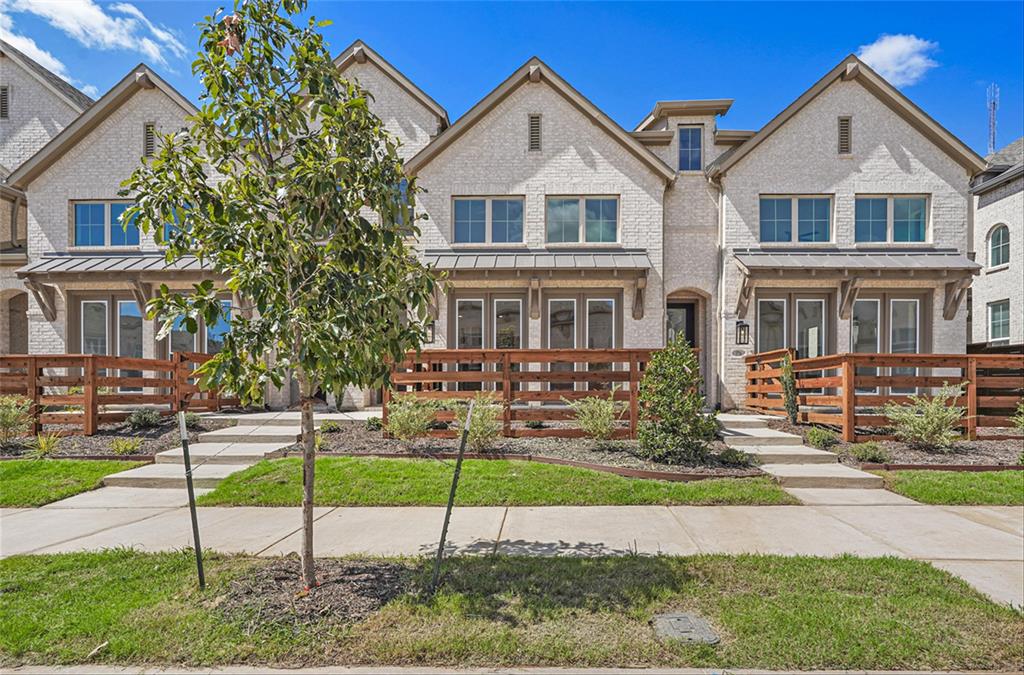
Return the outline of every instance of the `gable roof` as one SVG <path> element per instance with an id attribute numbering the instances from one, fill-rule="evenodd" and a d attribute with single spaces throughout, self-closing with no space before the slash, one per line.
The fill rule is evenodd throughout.
<path id="1" fill-rule="evenodd" d="M 837 80 L 858 82 L 918 131 L 958 163 L 973 174 L 979 173 L 985 169 L 985 162 L 980 156 L 928 115 L 897 89 L 876 73 L 856 56 L 851 54 L 842 61 L 749 139 L 730 152 L 722 155 L 708 166 L 707 173 L 711 178 L 720 177 Z"/>
<path id="2" fill-rule="evenodd" d="M 660 118 L 670 116 L 710 116 L 725 115 L 734 103 L 734 99 L 703 99 L 701 100 L 681 100 L 657 101 L 654 108 L 634 130 L 636 132 L 647 130 Z"/>
<path id="3" fill-rule="evenodd" d="M 80 114 L 92 104 L 94 100 L 57 75 L 29 57 L 9 43 L 0 38 L 0 53 L 21 67 Z"/>
<path id="4" fill-rule="evenodd" d="M 438 117 L 441 122 L 440 126 L 442 130 L 449 126 L 448 112 L 439 104 L 390 63 L 361 40 L 356 40 L 338 55 L 333 61 L 340 72 L 354 63 L 372 62 L 391 79 L 420 103 Z"/>
<path id="5" fill-rule="evenodd" d="M 503 101 L 521 86 L 529 82 L 538 83 L 544 80 L 558 93 L 610 136 L 668 183 L 675 179 L 675 172 L 640 141 L 633 137 L 558 75 L 537 57 L 532 57 L 503 82 L 418 153 L 404 163 L 406 170 L 412 174 L 416 173 L 481 120 Z"/>
<path id="6" fill-rule="evenodd" d="M 20 189 L 24 188 L 140 90 L 158 88 L 190 115 L 196 114 L 198 110 L 192 103 L 173 88 L 144 63 L 140 63 L 84 113 L 77 118 L 35 154 L 19 166 L 8 178 L 8 184 Z"/>

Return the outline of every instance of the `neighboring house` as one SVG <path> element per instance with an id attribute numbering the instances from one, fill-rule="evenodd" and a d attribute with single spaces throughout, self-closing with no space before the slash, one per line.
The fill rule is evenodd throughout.
<path id="1" fill-rule="evenodd" d="M 966 341 L 965 291 L 980 267 L 968 259 L 969 179 L 986 169 L 984 161 L 851 55 L 760 131 L 719 130 L 717 123 L 733 104 L 729 99 L 661 101 L 633 131 L 624 130 L 538 58 L 530 59 L 452 125 L 442 107 L 369 47 L 357 41 L 336 59 L 339 69 L 372 92 L 371 107 L 401 142 L 407 170 L 426 191 L 416 197 L 422 235 L 416 245 L 427 262 L 447 272 L 452 287 L 438 299 L 431 348 L 654 348 L 681 334 L 698 347 L 709 402 L 730 407 L 744 400 L 744 355 L 790 345 L 803 356 L 845 351 L 964 352 Z M 184 349 L 215 350 L 220 327 L 204 328 L 198 341 L 178 330 L 166 344 L 156 344 L 153 326 L 136 312 L 157 282 L 185 287 L 204 273 L 187 265 L 167 271 L 153 242 L 111 242 L 111 219 L 118 208 L 117 184 L 132 171 L 146 146 L 147 124 L 170 129 L 192 108 L 150 70 L 141 65 L 38 154 L 15 169 L 10 182 L 28 197 L 29 261 L 18 273 L 31 284 L 29 347 L 32 352 L 89 351 L 148 356 Z M 294 392 L 270 392 L 271 404 L 286 405 Z M 363 405 L 371 398 L 352 392 L 345 404 Z"/>
<path id="2" fill-rule="evenodd" d="M 987 168 L 975 181 L 970 191 L 974 198 L 975 210 L 972 249 L 976 259 L 983 267 L 982 275 L 971 285 L 972 313 L 970 341 L 973 345 L 1003 346 L 1024 344 L 1024 228 L 1024 136 L 986 158 Z"/>

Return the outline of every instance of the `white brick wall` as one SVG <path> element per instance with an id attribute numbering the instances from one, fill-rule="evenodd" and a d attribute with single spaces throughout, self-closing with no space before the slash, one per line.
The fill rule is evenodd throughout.
<path id="1" fill-rule="evenodd" d="M 975 278 L 971 289 L 973 300 L 970 342 L 975 343 L 988 342 L 988 314 L 987 305 L 992 302 L 1008 299 L 1010 303 L 1010 343 L 1017 344 L 1024 342 L 1024 178 L 1017 178 L 991 191 L 975 197 L 974 239 L 972 248 L 976 253 L 976 261 L 984 267 L 981 275 Z M 989 265 L 989 238 L 993 229 L 998 224 L 1007 224 L 1010 234 L 1010 261 L 1007 267 L 992 269 Z"/>

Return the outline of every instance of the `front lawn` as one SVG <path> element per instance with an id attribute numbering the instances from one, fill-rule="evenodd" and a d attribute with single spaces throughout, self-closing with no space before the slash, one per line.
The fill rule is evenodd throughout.
<path id="1" fill-rule="evenodd" d="M 1024 505 L 1024 471 L 1014 470 L 979 472 L 936 471 L 928 470 L 902 470 L 887 472 L 876 472 L 884 479 L 886 488 L 914 500 L 927 504 L 956 505 L 1000 505 L 1017 506 Z"/>
<path id="2" fill-rule="evenodd" d="M 574 467 L 510 460 L 467 460 L 463 462 L 456 503 L 463 506 L 623 505 L 718 504 L 792 504 L 799 503 L 769 478 L 709 479 L 687 483 L 627 478 L 612 474 Z M 318 458 L 316 465 L 316 504 L 326 506 L 441 506 L 447 503 L 455 460 L 368 458 Z M 214 491 L 200 498 L 199 503 L 205 506 L 297 506 L 301 504 L 301 458 L 286 458 L 261 462 L 224 480 Z"/>
<path id="3" fill-rule="evenodd" d="M 352 663 L 390 665 L 627 667 L 636 666 L 791 669 L 1018 669 L 1024 656 L 1024 621 L 1018 612 L 994 604 L 951 575 L 918 561 L 845 557 L 828 559 L 768 556 L 626 557 L 585 559 L 488 556 L 454 558 L 446 562 L 444 585 L 432 599 L 421 593 L 431 564 L 423 559 L 393 560 L 409 569 L 404 591 L 356 623 L 270 621 L 255 596 L 248 611 L 235 604 L 237 590 L 261 566 L 282 564 L 281 559 L 207 556 L 207 592 L 196 591 L 194 561 L 187 553 L 146 554 L 124 550 L 100 552 L 15 557 L 0 561 L 0 665 L 83 663 L 95 648 L 97 653 L 89 663 L 205 666 L 239 663 L 291 666 Z M 648 624 L 654 612 L 699 611 L 722 637 L 715 647 L 658 641 Z"/>
<path id="4" fill-rule="evenodd" d="M 127 470 L 142 465 L 138 462 L 124 461 L 41 459 L 37 460 L 0 460 L 0 507 L 36 507 L 100 487 L 102 478 L 107 475 Z"/>

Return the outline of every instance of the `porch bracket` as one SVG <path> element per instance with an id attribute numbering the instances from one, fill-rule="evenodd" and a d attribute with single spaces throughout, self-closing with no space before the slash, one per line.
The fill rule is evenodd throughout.
<path id="1" fill-rule="evenodd" d="M 643 319 L 645 308 L 645 292 L 647 284 L 647 277 L 645 272 L 636 278 L 634 293 L 632 316 L 636 320 Z"/>
<path id="2" fill-rule="evenodd" d="M 56 296 L 54 287 L 50 285 L 45 285 L 38 282 L 30 281 L 25 281 L 24 285 L 32 294 L 43 313 L 44 317 L 48 322 L 56 321 L 57 313 Z"/>
<path id="3" fill-rule="evenodd" d="M 531 319 L 535 320 L 540 319 L 541 312 L 540 293 L 541 283 L 540 278 L 535 276 L 531 278 L 530 282 L 529 303 L 529 314 Z"/>
<path id="4" fill-rule="evenodd" d="M 859 291 L 863 284 L 863 278 L 859 277 L 854 277 L 841 283 L 840 288 L 840 308 L 839 315 L 841 320 L 847 320 L 851 317 L 853 305 L 859 295 Z"/>
<path id="5" fill-rule="evenodd" d="M 131 290 L 133 296 L 141 311 L 145 313 L 147 304 L 153 297 L 153 293 L 152 284 L 142 282 L 137 280 L 130 280 Z"/>
<path id="6" fill-rule="evenodd" d="M 945 295 L 943 313 L 944 320 L 951 320 L 955 317 L 962 302 L 972 281 L 972 276 L 966 276 L 956 281 L 945 283 Z"/>
<path id="7" fill-rule="evenodd" d="M 232 304 L 236 307 L 238 307 L 242 317 L 248 320 L 252 318 L 253 314 L 253 305 L 237 293 L 232 293 Z"/>
<path id="8" fill-rule="evenodd" d="M 738 296 L 736 312 L 738 320 L 746 317 L 753 289 L 749 275 L 744 274 L 740 286 Z"/>

